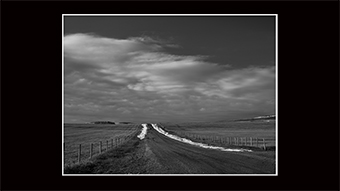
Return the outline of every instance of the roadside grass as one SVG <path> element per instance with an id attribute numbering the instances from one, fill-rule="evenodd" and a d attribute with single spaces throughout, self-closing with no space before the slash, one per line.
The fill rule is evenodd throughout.
<path id="1" fill-rule="evenodd" d="M 65 167 L 64 174 L 117 174 L 138 173 L 145 173 L 145 166 L 146 162 L 143 158 L 143 149 L 139 149 L 142 147 L 141 141 L 135 136 L 124 144 L 116 148 L 114 148 L 105 153 L 98 155 L 91 159 L 83 163 Z"/>
<path id="2" fill-rule="evenodd" d="M 82 146 L 82 151 L 81 160 L 84 161 L 88 160 L 90 156 L 90 146 L 93 142 L 93 155 L 99 154 L 100 142 L 101 140 L 102 144 L 102 152 L 106 151 L 107 142 L 108 140 L 108 150 L 114 148 L 118 146 L 118 144 L 122 144 L 130 139 L 132 135 L 138 133 L 140 124 L 121 124 L 117 125 L 107 124 L 64 124 L 64 137 L 65 147 L 64 158 L 65 166 L 73 165 L 77 162 L 79 145 L 80 143 Z"/>

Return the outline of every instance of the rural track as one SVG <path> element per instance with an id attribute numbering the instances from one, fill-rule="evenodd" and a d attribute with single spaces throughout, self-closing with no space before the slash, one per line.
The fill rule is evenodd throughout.
<path id="1" fill-rule="evenodd" d="M 65 174 L 275 174 L 275 152 L 273 151 L 234 152 L 203 148 L 178 141 L 170 138 L 160 133 L 153 128 L 151 124 L 147 124 L 147 131 L 145 137 L 141 139 L 136 136 L 126 143 L 117 148 L 111 150 L 95 157 L 87 163 L 76 165 L 65 170 Z"/>
<path id="2" fill-rule="evenodd" d="M 273 156 L 263 155 L 263 152 L 228 152 L 210 149 L 202 148 L 178 141 L 172 139 L 164 135 L 159 133 L 149 124 L 145 139 L 141 140 L 142 144 L 144 144 L 145 152 L 144 157 L 147 157 L 155 165 L 159 167 L 151 173 L 168 174 L 275 174 L 275 161 Z"/>

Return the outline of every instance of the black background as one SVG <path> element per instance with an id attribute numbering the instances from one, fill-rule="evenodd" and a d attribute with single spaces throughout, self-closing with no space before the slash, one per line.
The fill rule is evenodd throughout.
<path id="1" fill-rule="evenodd" d="M 7 190 L 211 190 L 339 190 L 339 83 L 339 2 L 213 2 L 208 2 L 35 2 L 1 2 L 1 155 L 1 190 Z M 62 132 L 60 88 L 62 60 L 61 56 L 62 44 L 62 14 L 144 14 L 278 14 L 278 109 L 279 135 L 278 172 L 279 176 L 263 176 L 215 177 L 211 176 L 181 177 L 172 177 L 168 176 L 156 177 L 141 176 L 135 177 L 62 177 L 62 169 L 61 140 Z"/>

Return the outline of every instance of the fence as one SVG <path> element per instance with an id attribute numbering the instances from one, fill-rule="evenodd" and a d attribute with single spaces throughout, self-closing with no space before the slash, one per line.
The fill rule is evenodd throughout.
<path id="1" fill-rule="evenodd" d="M 63 143 L 64 149 L 64 163 L 67 167 L 67 165 L 78 164 L 82 162 L 86 161 L 92 158 L 97 155 L 104 153 L 112 149 L 117 148 L 121 145 L 122 145 L 134 137 L 138 132 L 133 132 L 133 133 L 126 136 L 121 136 L 102 141 L 95 142 L 83 144 L 78 144 L 76 148 L 76 149 L 66 152 L 65 148 L 66 148 L 65 142 Z"/>
<path id="2" fill-rule="evenodd" d="M 231 137 L 211 136 L 206 135 L 190 134 L 181 134 L 182 137 L 185 137 L 190 139 L 194 141 L 205 143 L 210 143 L 215 144 L 220 146 L 229 145 L 237 146 L 252 147 L 260 148 L 264 150 L 268 150 L 268 147 L 272 147 L 275 146 L 275 139 L 273 138 L 269 138 L 249 137 Z"/>

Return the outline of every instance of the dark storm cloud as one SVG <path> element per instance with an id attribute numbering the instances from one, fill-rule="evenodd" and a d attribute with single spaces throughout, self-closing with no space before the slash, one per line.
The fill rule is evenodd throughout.
<path id="1" fill-rule="evenodd" d="M 274 111 L 275 87 L 275 71 L 273 67 L 234 69 L 228 66 L 206 61 L 207 56 L 197 55 L 176 55 L 167 53 L 164 48 L 171 43 L 153 39 L 149 37 L 136 37 L 124 39 L 115 39 L 86 34 L 70 34 L 64 38 L 65 98 L 65 120 L 86 121 L 96 119 L 132 120 L 136 121 L 151 120 L 155 121 L 160 120 L 214 120 L 232 116 L 242 112 L 265 111 Z"/>

